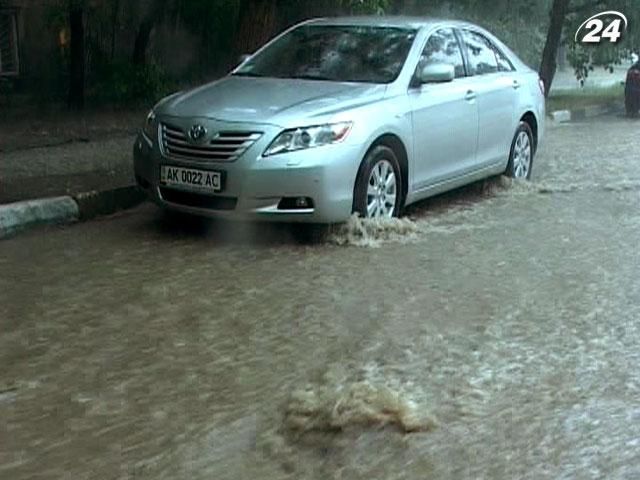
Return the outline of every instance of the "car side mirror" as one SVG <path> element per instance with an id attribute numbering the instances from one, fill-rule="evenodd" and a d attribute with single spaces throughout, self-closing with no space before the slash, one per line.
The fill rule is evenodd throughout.
<path id="1" fill-rule="evenodd" d="M 455 69 L 453 65 L 446 63 L 431 63 L 422 68 L 418 73 L 418 79 L 420 84 L 431 83 L 440 83 L 453 81 L 455 77 Z"/>

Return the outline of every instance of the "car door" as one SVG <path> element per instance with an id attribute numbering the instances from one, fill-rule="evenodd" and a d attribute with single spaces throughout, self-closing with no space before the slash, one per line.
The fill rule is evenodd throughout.
<path id="1" fill-rule="evenodd" d="M 452 28 L 441 28 L 430 35 L 425 45 L 416 71 L 431 63 L 445 63 L 455 66 L 455 79 L 449 82 L 424 84 L 420 85 L 413 84 L 409 91 L 409 99 L 411 103 L 415 159 L 412 191 L 418 191 L 459 175 L 474 166 L 477 143 L 478 129 L 478 110 L 472 78 L 467 77 L 460 44 Z"/>
<path id="2" fill-rule="evenodd" d="M 489 39 L 479 32 L 468 29 L 462 29 L 461 36 L 469 74 L 476 79 L 477 102 L 479 115 L 478 144 L 476 162 L 478 168 L 488 167 L 507 160 L 513 135 L 515 130 L 515 122 L 514 118 L 520 85 L 515 74 L 515 70 L 509 61 Z"/>

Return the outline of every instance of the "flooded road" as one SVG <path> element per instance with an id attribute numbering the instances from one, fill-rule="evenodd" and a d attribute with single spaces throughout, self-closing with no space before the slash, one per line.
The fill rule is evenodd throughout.
<path id="1" fill-rule="evenodd" d="M 407 219 L 384 226 L 356 223 L 330 231 L 319 244 L 301 245 L 286 227 L 194 222 L 178 228 L 148 206 L 86 224 L 37 231 L 0 243 L 0 478 L 139 479 L 427 479 L 627 479 L 640 478 L 640 196 L 637 144 L 639 123 L 613 118 L 551 128 L 534 168 L 534 182 L 525 186 L 497 178 L 411 207 Z"/>

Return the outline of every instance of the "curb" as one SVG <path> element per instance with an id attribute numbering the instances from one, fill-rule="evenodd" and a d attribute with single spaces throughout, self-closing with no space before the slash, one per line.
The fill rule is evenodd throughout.
<path id="1" fill-rule="evenodd" d="M 554 123 L 564 123 L 576 120 L 581 120 L 589 118 L 593 118 L 599 116 L 614 112 L 620 109 L 620 106 L 616 103 L 612 103 L 608 104 L 604 104 L 587 106 L 580 108 L 569 110 L 559 110 L 550 112 L 549 115 Z"/>
<path id="2" fill-rule="evenodd" d="M 79 220 L 84 221 L 89 220 L 98 216 L 110 214 L 137 206 L 147 198 L 146 193 L 136 186 L 128 186 L 110 190 L 102 191 L 94 191 L 78 194 L 74 198 L 79 210 Z"/>
<path id="3" fill-rule="evenodd" d="M 571 111 L 567 110 L 559 110 L 551 112 L 550 111 L 550 116 L 552 121 L 555 123 L 565 123 L 571 121 L 572 116 Z"/>
<path id="4" fill-rule="evenodd" d="M 55 224 L 59 225 L 88 220 L 101 215 L 106 215 L 137 206 L 147 198 L 145 193 L 136 186 L 128 186 L 110 190 L 85 192 L 74 196 L 64 196 L 22 201 L 8 204 L 0 205 L 0 239 L 6 238 L 33 227 L 38 226 Z"/>

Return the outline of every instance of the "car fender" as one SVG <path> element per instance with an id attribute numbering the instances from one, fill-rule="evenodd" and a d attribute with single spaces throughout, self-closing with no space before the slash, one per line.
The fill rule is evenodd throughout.
<path id="1" fill-rule="evenodd" d="M 359 164 L 363 161 L 366 155 L 373 145 L 382 137 L 386 135 L 392 135 L 398 138 L 403 144 L 407 154 L 407 176 L 409 184 L 411 184 L 414 157 L 413 150 L 411 110 L 406 96 L 400 96 L 387 99 L 376 107 L 377 113 L 377 117 L 380 118 L 380 112 L 384 111 L 384 121 L 376 124 L 374 124 L 368 120 L 367 112 L 363 112 L 356 121 L 362 122 L 366 127 L 363 129 L 358 129 L 356 141 L 360 144 L 360 157 L 358 160 Z"/>

